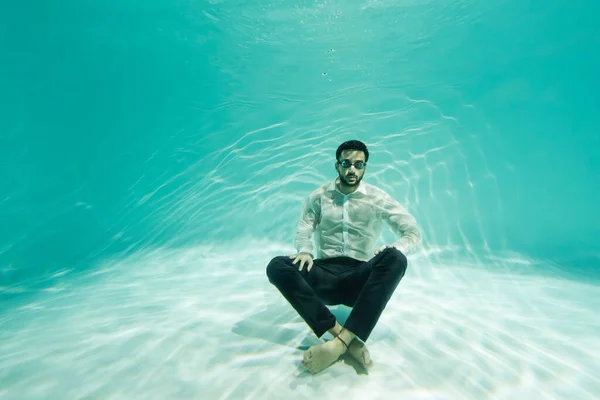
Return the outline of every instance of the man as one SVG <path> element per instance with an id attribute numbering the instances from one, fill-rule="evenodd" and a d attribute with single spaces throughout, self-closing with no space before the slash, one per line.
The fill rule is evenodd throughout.
<path id="1" fill-rule="evenodd" d="M 333 340 L 314 346 L 305 351 L 302 364 L 312 373 L 317 373 L 335 362 L 346 351 L 366 368 L 372 365 L 369 353 L 364 344 L 370 335 L 387 303 L 406 271 L 407 261 L 405 254 L 416 249 L 421 243 L 422 237 L 415 220 L 402 206 L 383 190 L 372 185 L 362 182 L 369 157 L 368 149 L 363 142 L 352 140 L 342 144 L 337 148 L 335 168 L 338 174 L 334 182 L 324 184 L 309 195 L 305 202 L 297 228 L 295 243 L 298 254 L 273 258 L 267 267 L 267 278 L 281 293 L 319 338 L 327 331 L 333 336 Z M 383 223 L 387 223 L 399 238 L 392 246 L 386 245 L 376 249 L 377 242 L 381 234 Z M 353 308 L 343 328 L 326 305 L 343 304 Z M 317 257 L 314 257 L 311 237 L 314 232 L 318 246 Z"/>

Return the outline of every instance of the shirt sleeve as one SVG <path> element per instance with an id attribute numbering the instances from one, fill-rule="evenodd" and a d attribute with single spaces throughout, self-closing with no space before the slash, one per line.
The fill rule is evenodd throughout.
<path id="1" fill-rule="evenodd" d="M 397 201 L 387 193 L 384 196 L 382 211 L 382 218 L 388 225 L 395 234 L 398 239 L 392 245 L 405 254 L 416 251 L 422 244 L 422 235 L 417 225 L 415 218 Z"/>
<path id="2" fill-rule="evenodd" d="M 297 225 L 295 240 L 295 247 L 298 253 L 305 252 L 310 254 L 314 257 L 312 239 L 312 234 L 316 228 L 320 220 L 320 204 L 319 197 L 313 194 L 306 199 L 303 205 L 299 221 Z"/>

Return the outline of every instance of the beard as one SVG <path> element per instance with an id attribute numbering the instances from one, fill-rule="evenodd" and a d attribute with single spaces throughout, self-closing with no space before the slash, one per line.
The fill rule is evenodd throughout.
<path id="1" fill-rule="evenodd" d="M 355 178 L 357 178 L 353 181 L 348 180 L 349 176 L 344 176 L 340 174 L 339 176 L 342 184 L 349 187 L 356 186 L 360 183 L 361 179 L 358 175 L 354 175 Z"/>

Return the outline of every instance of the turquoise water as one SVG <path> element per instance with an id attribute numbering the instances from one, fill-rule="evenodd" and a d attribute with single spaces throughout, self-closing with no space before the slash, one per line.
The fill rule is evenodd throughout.
<path id="1" fill-rule="evenodd" d="M 595 398 L 600 396 L 600 382 L 592 372 L 600 366 L 591 349 L 597 348 L 600 250 L 600 180 L 598 82 L 600 33 L 594 20 L 600 8 L 596 2 L 488 1 L 328 1 L 231 3 L 223 1 L 82 2 L 57 6 L 40 2 L 8 7 L 0 17 L 0 130 L 0 324 L 0 394 L 9 398 L 274 398 L 312 398 L 333 381 L 332 392 L 346 397 L 403 393 L 404 398 Z M 366 377 L 341 364 L 316 378 L 297 372 L 298 344 L 315 339 L 266 280 L 264 269 L 272 256 L 290 253 L 301 202 L 318 185 L 334 177 L 335 148 L 349 138 L 365 141 L 372 153 L 365 181 L 384 188 L 410 210 L 424 230 L 424 250 L 409 260 L 409 270 L 374 335 L 371 351 L 379 367 Z M 394 238 L 386 231 L 382 243 Z"/>

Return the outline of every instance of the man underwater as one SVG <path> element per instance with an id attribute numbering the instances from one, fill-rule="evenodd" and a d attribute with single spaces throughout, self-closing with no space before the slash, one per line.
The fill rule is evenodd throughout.
<path id="1" fill-rule="evenodd" d="M 386 192 L 376 186 L 362 182 L 370 154 L 365 144 L 355 139 L 342 143 L 337 149 L 335 166 L 338 176 L 334 181 L 322 185 L 308 196 L 303 207 L 295 239 L 297 254 L 272 258 L 266 270 L 269 281 L 275 286 L 320 339 L 327 330 L 335 339 L 311 347 L 305 351 L 302 364 L 312 373 L 318 373 L 332 364 L 343 354 L 347 352 L 365 368 L 372 367 L 372 362 L 365 344 L 388 302 L 407 269 L 407 259 L 405 255 L 421 245 L 422 235 L 413 216 Z M 343 328 L 326 305 L 340 305 L 351 306 L 352 310 Z M 393 245 L 385 245 L 375 249 L 385 222 L 399 238 Z M 318 246 L 317 259 L 313 255 L 312 240 L 313 232 Z"/>

